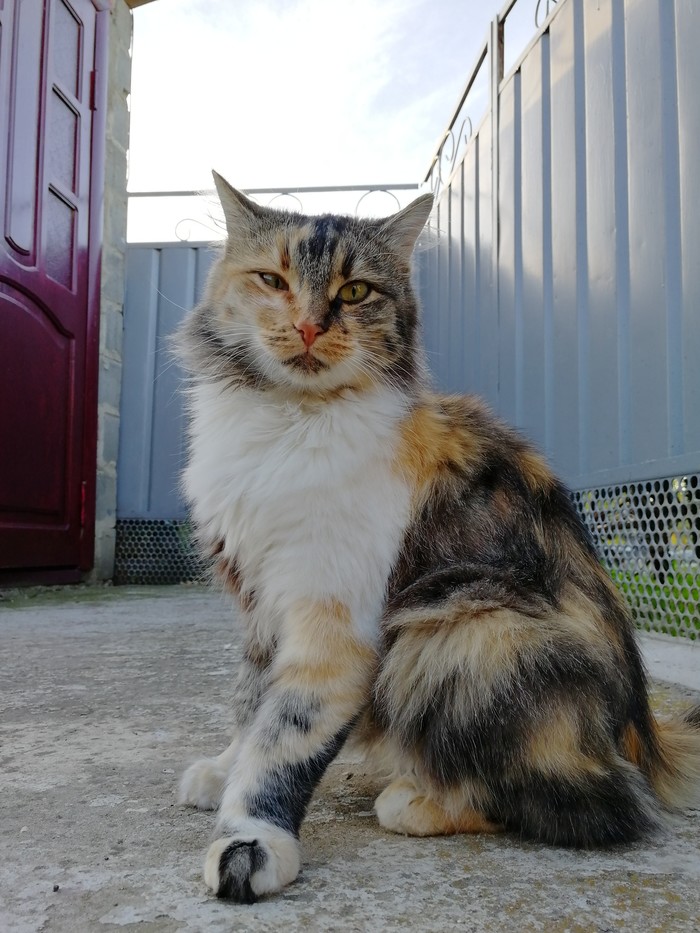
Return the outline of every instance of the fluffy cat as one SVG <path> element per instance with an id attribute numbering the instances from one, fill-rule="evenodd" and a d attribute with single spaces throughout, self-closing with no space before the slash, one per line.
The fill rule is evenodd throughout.
<path id="1" fill-rule="evenodd" d="M 596 846 L 638 839 L 659 824 L 663 809 L 688 803 L 700 777 L 700 708 L 669 724 L 653 718 L 630 614 L 603 569 L 566 491 L 534 450 L 473 397 L 439 397 L 428 389 L 419 341 L 418 309 L 411 282 L 411 253 L 433 203 L 427 195 L 385 220 L 300 215 L 259 207 L 215 175 L 229 236 L 200 303 L 179 335 L 190 374 L 190 452 L 184 483 L 202 547 L 239 603 L 248 638 L 234 700 L 237 735 L 222 755 L 194 763 L 180 785 L 183 803 L 219 810 L 215 839 L 205 859 L 205 882 L 218 896 L 248 903 L 293 881 L 300 869 L 299 830 L 315 785 L 348 736 L 382 751 L 397 775 L 374 805 L 380 824 L 393 832 L 420 835 L 509 831 L 557 845 Z"/>

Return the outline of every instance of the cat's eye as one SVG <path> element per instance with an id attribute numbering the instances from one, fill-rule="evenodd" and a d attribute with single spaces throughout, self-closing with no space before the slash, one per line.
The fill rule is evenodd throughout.
<path id="1" fill-rule="evenodd" d="M 361 281 L 355 281 L 347 283 L 340 288 L 338 295 L 343 302 L 349 304 L 359 303 L 365 299 L 369 294 L 371 289 L 368 283 Z"/>
<path id="2" fill-rule="evenodd" d="M 289 287 L 286 281 L 279 275 L 272 273 L 265 273 L 261 272 L 259 274 L 262 280 L 269 286 L 277 290 L 289 290 Z"/>

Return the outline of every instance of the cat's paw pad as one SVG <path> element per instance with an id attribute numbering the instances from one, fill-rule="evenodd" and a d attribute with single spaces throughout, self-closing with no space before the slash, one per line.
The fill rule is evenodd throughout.
<path id="1" fill-rule="evenodd" d="M 206 883 L 218 897 L 241 903 L 253 903 L 262 895 L 277 892 L 296 878 L 300 867 L 299 846 L 297 840 L 282 830 L 267 827 L 253 836 L 226 836 L 216 840 L 211 846 L 205 859 L 204 878 Z"/>
<path id="2" fill-rule="evenodd" d="M 185 805 L 192 806 L 202 810 L 214 810 L 218 808 L 228 772 L 221 764 L 217 758 L 204 758 L 197 761 L 187 768 L 181 780 L 179 794 L 179 802 Z"/>

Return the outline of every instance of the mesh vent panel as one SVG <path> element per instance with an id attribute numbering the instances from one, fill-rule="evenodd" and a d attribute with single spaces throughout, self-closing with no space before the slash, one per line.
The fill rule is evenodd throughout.
<path id="1" fill-rule="evenodd" d="M 198 558 L 191 537 L 190 523 L 179 521 L 132 519 L 117 520 L 114 584 L 144 584 L 155 585 L 197 581 L 204 577 L 204 566 Z"/>
<path id="2" fill-rule="evenodd" d="M 576 506 L 596 541 L 597 546 L 615 581 L 627 599 L 638 625 L 647 630 L 697 639 L 700 635 L 700 475 L 695 475 L 624 484 L 602 488 L 577 491 L 573 495 Z"/>
<path id="3" fill-rule="evenodd" d="M 573 499 L 617 585 L 625 595 L 638 625 L 647 630 L 696 639 L 700 637 L 700 474 L 575 491 Z M 117 521 L 117 531 L 114 582 L 118 584 L 170 584 L 203 580 L 206 576 L 204 564 L 197 558 L 187 521 L 126 519 Z"/>

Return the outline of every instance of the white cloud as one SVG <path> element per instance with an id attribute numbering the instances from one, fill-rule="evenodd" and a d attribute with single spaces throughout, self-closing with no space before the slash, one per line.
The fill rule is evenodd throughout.
<path id="1" fill-rule="evenodd" d="M 165 0 L 136 9 L 132 93 L 131 187 L 137 189 L 208 187 L 210 167 L 215 166 L 240 186 L 340 184 L 419 180 L 459 93 L 488 22 L 492 0 L 351 0 L 296 0 L 221 2 L 210 0 Z M 468 19 L 470 9 L 478 18 Z"/>

